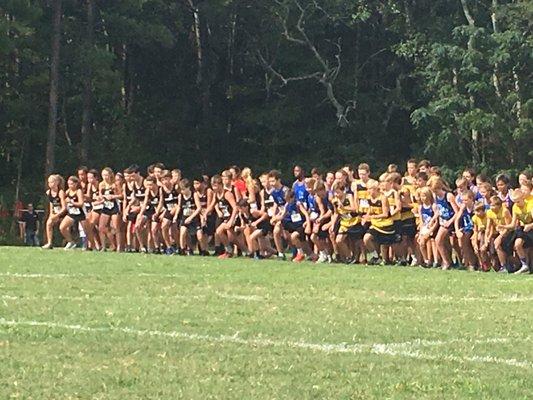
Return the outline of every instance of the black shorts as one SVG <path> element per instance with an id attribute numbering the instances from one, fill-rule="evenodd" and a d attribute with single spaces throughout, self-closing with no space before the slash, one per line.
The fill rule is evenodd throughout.
<path id="1" fill-rule="evenodd" d="M 144 211 L 143 216 L 150 220 L 152 219 L 155 214 L 155 209 L 148 209 Z"/>
<path id="2" fill-rule="evenodd" d="M 323 227 L 327 224 L 331 222 L 331 219 L 327 219 L 329 220 L 325 220 L 320 223 L 317 235 L 320 239 L 325 239 L 329 238 L 329 230 L 323 230 Z"/>
<path id="3" fill-rule="evenodd" d="M 264 220 L 258 224 L 257 227 L 258 230 L 261 230 L 263 236 L 267 236 L 269 233 L 273 231 L 273 227 L 272 226 L 268 220 Z"/>
<path id="4" fill-rule="evenodd" d="M 138 212 L 129 212 L 127 216 L 127 221 L 134 223 L 135 223 L 138 215 Z"/>
<path id="5" fill-rule="evenodd" d="M 410 238 L 415 238 L 417 231 L 416 219 L 414 218 L 409 218 L 407 219 L 402 221 L 401 230 L 401 235 Z"/>
<path id="6" fill-rule="evenodd" d="M 67 213 L 67 216 L 71 218 L 76 222 L 78 223 L 85 220 L 86 218 L 86 216 L 84 212 L 79 213 L 81 214 L 73 214 Z"/>
<path id="7" fill-rule="evenodd" d="M 165 210 L 163 214 L 163 218 L 167 220 L 171 220 L 172 221 L 174 217 L 170 211 L 169 210 Z"/>
<path id="8" fill-rule="evenodd" d="M 518 239 L 522 239 L 524 242 L 524 248 L 529 248 L 533 246 L 533 230 L 528 231 L 530 232 L 525 232 L 523 228 L 524 227 L 519 227 L 515 232 L 515 240 Z"/>
<path id="9" fill-rule="evenodd" d="M 503 249 L 505 253 L 509 254 L 509 255 L 513 253 L 514 247 L 514 243 L 517 237 L 517 231 L 513 231 L 508 233 L 502 238 L 501 245 L 502 243 L 502 249 Z"/>
<path id="10" fill-rule="evenodd" d="M 403 226 L 403 222 L 400 220 L 396 220 L 393 222 L 394 234 L 394 243 L 401 243 L 402 239 L 402 235 L 401 234 Z"/>
<path id="11" fill-rule="evenodd" d="M 394 225 L 389 227 L 384 227 L 379 230 L 373 227 L 370 227 L 367 232 L 367 233 L 371 235 L 376 243 L 380 245 L 391 245 L 395 243 L 396 235 L 394 229 Z"/>
<path id="12" fill-rule="evenodd" d="M 188 217 L 181 216 L 179 222 L 179 226 L 187 228 L 189 234 L 193 234 L 200 230 L 201 230 L 200 221 L 199 217 L 195 217 L 189 224 L 185 224 L 185 221 Z"/>
<path id="13" fill-rule="evenodd" d="M 363 237 L 365 232 L 364 227 L 360 224 L 362 223 L 358 223 L 349 227 L 343 232 L 338 232 L 339 235 L 348 235 L 349 238 L 353 240 L 361 240 Z"/>
<path id="14" fill-rule="evenodd" d="M 291 221 L 282 221 L 282 226 L 284 230 L 290 233 L 292 233 L 297 232 L 300 236 L 302 239 L 304 236 L 304 231 L 303 224 L 295 223 Z"/>
<path id="15" fill-rule="evenodd" d="M 217 223 L 217 218 L 215 214 L 209 214 L 206 219 L 206 223 L 202 228 L 203 232 L 208 236 L 212 236 L 215 234 Z"/>
<path id="16" fill-rule="evenodd" d="M 101 210 L 102 214 L 109 215 L 109 216 L 118 214 L 120 210 L 117 204 L 116 203 L 114 207 L 110 209 L 111 208 L 106 208 L 104 207 L 102 211 Z"/>

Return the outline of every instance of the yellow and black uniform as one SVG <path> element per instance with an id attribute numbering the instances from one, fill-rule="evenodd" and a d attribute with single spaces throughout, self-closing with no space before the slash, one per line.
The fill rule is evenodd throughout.
<path id="1" fill-rule="evenodd" d="M 371 225 L 368 231 L 373 237 L 376 243 L 380 245 L 390 245 L 394 243 L 395 237 L 394 223 L 392 219 L 389 214 L 388 216 L 379 218 L 371 218 Z M 383 213 L 382 208 L 383 204 L 380 196 L 380 198 L 375 199 L 369 198 L 369 213 L 372 217 L 372 215 L 379 215 Z"/>
<path id="2" fill-rule="evenodd" d="M 498 212 L 495 212 L 495 211 L 491 209 L 487 210 L 486 215 L 488 220 L 490 219 L 495 227 L 499 225 L 505 225 L 505 217 L 504 210 L 506 210 L 505 206 L 501 206 Z M 494 236 L 497 236 L 497 233 L 495 229 L 494 232 Z"/>
<path id="3" fill-rule="evenodd" d="M 479 215 L 475 215 L 472 217 L 472 221 L 474 225 L 479 232 L 485 232 L 487 225 L 487 214 L 485 213 L 483 217 L 477 216 Z"/>
<path id="4" fill-rule="evenodd" d="M 396 205 L 397 207 L 396 200 L 396 190 L 391 190 L 384 195 L 387 199 L 389 207 L 389 214 L 393 222 L 395 234 L 394 242 L 397 243 L 401 242 L 402 238 L 401 235 L 402 227 L 401 212 L 396 212 L 397 210 Z M 391 214 L 396 213 L 393 215 Z"/>
<path id="5" fill-rule="evenodd" d="M 350 200 L 346 197 L 342 201 L 336 197 L 332 201 L 332 202 L 338 215 L 338 217 L 336 233 L 341 234 L 347 234 L 351 237 L 355 239 L 361 239 L 363 234 L 363 229 L 361 224 L 361 220 L 358 214 L 355 212 L 347 209 L 350 205 Z"/>
<path id="6" fill-rule="evenodd" d="M 502 205 L 497 213 L 494 210 L 490 209 L 487 212 L 487 219 L 490 219 L 495 228 L 500 225 L 506 225 L 505 217 L 506 213 L 504 212 L 509 210 L 506 207 Z M 513 244 L 516 237 L 514 232 L 506 232 L 502 240 L 502 247 L 506 254 L 511 254 L 513 251 Z M 498 236 L 498 232 L 494 229 L 493 233 L 493 237 Z"/>
<path id="7" fill-rule="evenodd" d="M 417 233 L 417 225 L 415 216 L 413 210 L 417 205 L 413 201 L 415 196 L 413 191 L 415 190 L 414 185 L 406 186 L 408 185 L 402 186 L 400 194 L 402 202 L 402 207 L 401 211 L 400 216 L 402 222 L 401 227 L 401 232 L 396 232 L 403 236 L 411 238 L 415 237 Z"/>
<path id="8" fill-rule="evenodd" d="M 522 239 L 524 242 L 524 247 L 527 248 L 531 247 L 533 244 L 533 229 L 526 233 L 524 230 L 524 226 L 533 223 L 533 196 L 529 196 L 524 200 L 524 204 L 521 208 L 515 203 L 512 208 L 512 214 L 518 221 L 519 225 L 515 232 L 515 239 Z"/>

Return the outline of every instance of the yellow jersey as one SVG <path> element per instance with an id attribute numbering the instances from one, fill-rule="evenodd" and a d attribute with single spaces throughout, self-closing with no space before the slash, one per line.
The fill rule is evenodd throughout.
<path id="1" fill-rule="evenodd" d="M 358 179 L 357 179 L 353 182 L 355 182 L 355 191 L 357 195 L 359 210 L 359 214 L 362 215 L 366 214 L 369 208 L 369 204 L 368 201 L 369 195 L 367 190 L 366 185 L 362 180 Z"/>
<path id="2" fill-rule="evenodd" d="M 382 230 L 386 230 L 393 225 L 393 219 L 389 216 L 382 218 L 371 218 L 371 226 L 379 231 Z M 382 214 L 382 202 L 381 198 L 375 199 L 369 198 L 369 215 L 377 215 Z"/>
<path id="3" fill-rule="evenodd" d="M 472 221 L 475 227 L 480 231 L 485 231 L 487 224 L 487 213 L 484 213 L 486 214 L 482 217 L 475 215 L 472 217 Z"/>
<path id="4" fill-rule="evenodd" d="M 516 217 L 519 222 L 520 226 L 524 226 L 533 222 L 533 196 L 531 198 L 524 200 L 524 204 L 521 208 L 515 203 L 512 208 L 512 213 L 513 217 Z"/>
<path id="5" fill-rule="evenodd" d="M 336 211 L 339 216 L 340 232 L 345 231 L 341 228 L 347 228 L 351 227 L 360 223 L 360 218 L 358 214 L 353 211 L 346 209 L 350 206 L 350 202 L 348 198 L 341 200 L 335 197 L 332 201 Z"/>
<path id="6" fill-rule="evenodd" d="M 486 213 L 488 219 L 492 220 L 495 225 L 504 225 L 506 224 L 505 219 L 505 215 L 504 211 L 508 210 L 502 205 L 500 209 L 497 213 L 495 212 L 491 209 L 489 209 Z"/>

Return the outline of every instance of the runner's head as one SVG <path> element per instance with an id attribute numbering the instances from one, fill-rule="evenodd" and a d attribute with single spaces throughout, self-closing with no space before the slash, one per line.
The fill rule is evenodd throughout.
<path id="1" fill-rule="evenodd" d="M 474 206 L 474 214 L 478 216 L 479 217 L 484 217 L 485 215 L 486 209 L 485 211 L 485 206 L 483 203 L 479 202 Z"/>
<path id="2" fill-rule="evenodd" d="M 425 186 L 419 190 L 419 194 L 421 202 L 426 205 L 432 204 L 434 200 L 434 198 L 433 193 L 429 187 Z"/>
<path id="3" fill-rule="evenodd" d="M 70 176 L 67 181 L 67 185 L 70 190 L 72 191 L 76 191 L 80 186 L 80 182 L 77 176 Z"/>
<path id="4" fill-rule="evenodd" d="M 214 191 L 217 191 L 219 192 L 224 189 L 223 188 L 222 177 L 219 175 L 214 175 L 211 179 L 211 186 Z"/>
<path id="5" fill-rule="evenodd" d="M 226 170 L 221 173 L 222 181 L 222 182 L 225 188 L 227 188 L 231 187 L 235 175 L 230 171 L 232 170 Z"/>
<path id="6" fill-rule="evenodd" d="M 407 161 L 407 168 L 406 175 L 408 176 L 415 177 L 416 173 L 418 172 L 417 163 L 415 159 L 411 159 Z"/>
<path id="7" fill-rule="evenodd" d="M 87 178 L 88 168 L 87 166 L 79 166 L 77 170 L 77 176 L 80 182 L 87 182 Z"/>
<path id="8" fill-rule="evenodd" d="M 104 182 L 111 184 L 113 181 L 114 183 L 114 175 L 113 171 L 110 167 L 106 167 L 102 170 L 101 175 L 101 176 Z"/>
<path id="9" fill-rule="evenodd" d="M 281 187 L 281 174 L 280 172 L 276 170 L 273 170 L 269 172 L 268 176 L 268 180 L 270 187 L 277 188 Z"/>
<path id="10" fill-rule="evenodd" d="M 362 163 L 358 165 L 357 172 L 359 179 L 363 181 L 365 183 L 367 183 L 370 178 L 370 168 L 368 164 L 366 163 Z"/>
<path id="11" fill-rule="evenodd" d="M 496 195 L 495 195 L 491 197 L 489 202 L 490 206 L 490 209 L 496 212 L 497 212 L 501 209 L 502 205 L 502 200 Z"/>

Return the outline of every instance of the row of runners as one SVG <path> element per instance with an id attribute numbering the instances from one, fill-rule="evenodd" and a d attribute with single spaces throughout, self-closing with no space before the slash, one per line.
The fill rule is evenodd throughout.
<path id="1" fill-rule="evenodd" d="M 498 175 L 493 183 L 485 176 L 467 168 L 456 181 L 454 191 L 442 177 L 440 169 L 426 161 L 408 160 L 404 175 L 394 163 L 375 180 L 368 164 L 363 163 L 354 168 L 349 166 L 322 174 L 315 168 L 307 176 L 301 167 L 294 166 L 294 182 L 290 188 L 284 185 L 279 171 L 274 170 L 255 178 L 249 168 L 232 167 L 215 176 L 200 176 L 190 180 L 182 177 L 180 169 L 169 170 L 159 162 L 148 167 L 145 178 L 136 164 L 116 174 L 110 167 L 99 171 L 82 167 L 65 181 L 59 174 L 49 176 L 47 195 L 50 204 L 46 227 L 47 241 L 43 248 L 52 249 L 54 227 L 58 226 L 66 242 L 65 249 L 71 249 L 81 243 L 74 238 L 79 235 L 83 249 L 99 251 L 112 250 L 187 255 L 208 255 L 211 248 L 220 259 L 241 255 L 259 259 L 271 257 L 285 259 L 286 250 L 291 249 L 294 262 L 304 261 L 383 264 L 416 265 L 446 269 L 461 265 L 471 270 L 530 273 L 533 257 L 533 202 L 531 173 L 523 172 L 515 185 L 506 175 Z"/>

